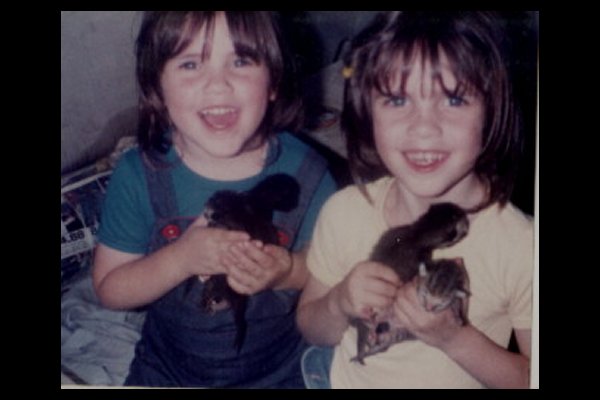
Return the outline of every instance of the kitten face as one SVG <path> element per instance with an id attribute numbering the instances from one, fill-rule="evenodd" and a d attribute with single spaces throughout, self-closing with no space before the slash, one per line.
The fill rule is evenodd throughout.
<path id="1" fill-rule="evenodd" d="M 252 221 L 257 218 L 252 204 L 246 200 L 244 195 L 229 191 L 221 191 L 214 194 L 206 203 L 204 211 L 204 216 L 208 222 L 208 226 L 215 227 L 220 227 L 228 229 L 243 229 L 245 221 Z"/>
<path id="2" fill-rule="evenodd" d="M 430 247 L 440 248 L 451 246 L 465 237 L 468 232 L 469 226 L 469 222 L 466 214 L 464 210 L 452 203 L 439 203 L 431 206 L 429 210 L 415 223 L 416 228 L 423 243 Z"/>
<path id="3" fill-rule="evenodd" d="M 448 227 L 445 232 L 445 238 L 443 242 L 438 246 L 441 248 L 445 247 L 449 247 L 453 245 L 461 240 L 467 235 L 469 227 L 468 219 L 464 218 L 458 218 L 455 222 Z"/>
<path id="4" fill-rule="evenodd" d="M 454 260 L 447 260 L 445 259 L 433 261 L 427 264 L 421 262 L 419 269 L 417 291 L 421 305 L 429 312 L 440 312 L 452 305 L 453 302 L 457 301 L 465 300 L 469 294 L 467 290 L 466 272 L 461 258 Z"/>

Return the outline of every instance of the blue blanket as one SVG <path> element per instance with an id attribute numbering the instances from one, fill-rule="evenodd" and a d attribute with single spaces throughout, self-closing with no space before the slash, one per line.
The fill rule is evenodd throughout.
<path id="1" fill-rule="evenodd" d="M 133 311 L 115 311 L 107 309 L 101 306 L 93 288 L 90 274 L 75 284 L 61 298 L 61 364 L 89 384 L 98 385 L 122 385 L 128 373 L 130 364 L 133 358 L 135 345 L 139 339 L 145 313 Z"/>

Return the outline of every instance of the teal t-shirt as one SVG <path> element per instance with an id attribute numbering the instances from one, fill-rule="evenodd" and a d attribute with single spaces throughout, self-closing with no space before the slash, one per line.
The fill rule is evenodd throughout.
<path id="1" fill-rule="evenodd" d="M 134 148 L 124 154 L 117 165 L 111 177 L 103 205 L 98 236 L 99 242 L 109 247 L 128 253 L 143 254 L 147 252 L 155 220 L 148 192 L 143 163 L 139 149 Z M 263 168 L 260 174 L 249 178 L 237 181 L 218 181 L 205 178 L 190 170 L 178 157 L 172 146 L 166 158 L 173 162 L 172 179 L 176 198 L 181 217 L 196 217 L 200 215 L 208 198 L 216 191 L 221 190 L 245 191 L 251 188 L 267 176 L 276 173 L 286 173 L 301 179 L 296 173 L 308 149 L 307 145 L 289 133 L 282 133 L 277 136 L 278 145 L 275 159 Z M 299 249 L 310 240 L 318 213 L 325 200 L 338 188 L 330 173 L 326 171 L 316 190 L 301 224 L 293 249 Z"/>

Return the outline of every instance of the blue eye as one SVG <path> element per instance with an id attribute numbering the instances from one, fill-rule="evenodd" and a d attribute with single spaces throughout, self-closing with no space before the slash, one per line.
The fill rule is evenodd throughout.
<path id="1" fill-rule="evenodd" d="M 405 105 L 407 101 L 406 97 L 402 96 L 393 95 L 389 95 L 385 101 L 385 105 L 390 105 L 394 107 L 400 107 Z"/>
<path id="2" fill-rule="evenodd" d="M 251 65 L 253 65 L 253 61 L 250 58 L 246 57 L 239 57 L 234 60 L 234 66 L 237 67 L 241 67 Z"/>
<path id="3" fill-rule="evenodd" d="M 451 106 L 455 107 L 465 105 L 467 104 L 466 100 L 462 97 L 458 96 L 454 96 L 450 95 L 449 97 L 448 95 L 448 104 Z"/>
<path id="4" fill-rule="evenodd" d="M 197 68 L 198 66 L 196 62 L 192 61 L 188 61 L 181 63 L 179 66 L 180 69 L 189 70 L 193 70 Z"/>

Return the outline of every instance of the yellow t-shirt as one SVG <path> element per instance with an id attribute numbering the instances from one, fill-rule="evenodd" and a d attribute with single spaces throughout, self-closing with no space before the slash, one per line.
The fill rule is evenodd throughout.
<path id="1" fill-rule="evenodd" d="M 492 206 L 480 212 L 472 219 L 468 235 L 453 247 L 437 250 L 433 254 L 434 258 L 462 257 L 469 275 L 471 296 L 469 300 L 468 318 L 470 323 L 502 347 L 507 347 L 512 329 L 531 329 L 533 261 L 533 222 L 510 203 L 503 208 Z M 314 277 L 326 285 L 333 286 L 342 280 L 357 263 L 368 259 L 373 247 L 381 235 L 388 227 L 384 219 L 383 204 L 394 178 L 384 177 L 366 186 L 374 201 L 371 205 L 355 186 L 347 187 L 330 198 L 320 212 L 307 261 L 308 267 Z M 483 386 L 442 352 L 417 340 L 407 341 L 393 346 L 385 352 L 365 358 L 366 366 L 349 360 L 356 355 L 356 329 L 349 326 L 335 350 L 330 376 L 332 388 L 479 388 Z"/>

